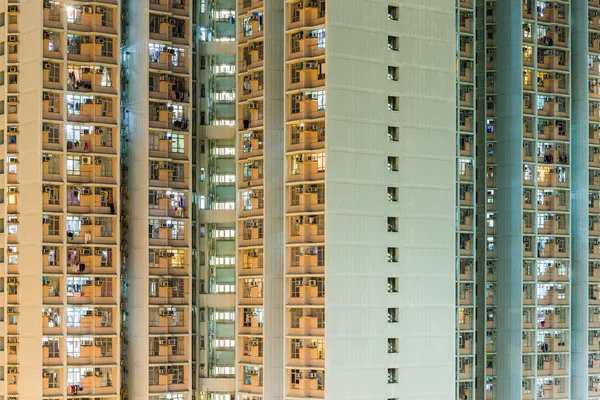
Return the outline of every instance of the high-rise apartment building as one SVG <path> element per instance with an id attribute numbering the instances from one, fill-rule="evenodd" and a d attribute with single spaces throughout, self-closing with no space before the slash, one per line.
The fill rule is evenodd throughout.
<path id="1" fill-rule="evenodd" d="M 553 0 L 389 0 L 100 0 L 95 2 L 56 0 L 0 0 L 0 168 L 3 181 L 0 199 L 0 400 L 58 399 L 243 400 L 354 399 L 600 399 L 600 3 Z"/>
<path id="2" fill-rule="evenodd" d="M 455 4 L 448 2 L 399 2 L 344 0 L 269 1 L 250 0 L 238 2 L 237 141 L 237 258 L 236 384 L 239 399 L 389 399 L 419 397 L 446 399 L 454 395 L 454 311 L 455 135 Z"/>

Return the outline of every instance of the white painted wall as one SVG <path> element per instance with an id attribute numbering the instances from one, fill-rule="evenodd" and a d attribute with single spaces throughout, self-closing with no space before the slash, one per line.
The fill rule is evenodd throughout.
<path id="1" fill-rule="evenodd" d="M 327 14 L 327 85 L 326 260 L 326 399 L 451 399 L 454 395 L 454 327 L 455 129 L 455 31 L 454 2 L 448 0 L 400 1 L 400 22 L 390 22 L 387 17 L 388 1 L 329 0 Z M 400 142 L 391 144 L 387 139 L 387 126 L 400 126 Z M 387 277 L 400 277 L 399 294 L 387 294 Z M 387 81 L 387 65 L 400 66 L 400 82 Z M 387 172 L 387 156 L 400 156 L 400 172 Z M 387 324 L 387 307 L 399 307 L 399 324 Z M 400 112 L 387 111 L 387 96 L 400 96 Z M 389 186 L 399 186 L 399 203 L 388 203 L 386 191 Z M 387 233 L 387 216 L 399 217 L 399 233 Z M 399 247 L 399 263 L 387 264 L 387 247 Z M 387 45 L 387 35 L 400 37 L 400 52 L 390 52 Z M 399 354 L 387 354 L 387 338 L 399 338 Z M 399 384 L 387 384 L 387 368 L 399 368 Z"/>

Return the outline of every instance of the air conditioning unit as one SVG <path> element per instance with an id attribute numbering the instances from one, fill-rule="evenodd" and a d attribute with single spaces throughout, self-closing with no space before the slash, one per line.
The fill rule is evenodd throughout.
<path id="1" fill-rule="evenodd" d="M 177 339 L 173 338 L 172 339 L 168 339 L 168 344 L 171 345 L 176 345 L 177 343 Z"/>
<path id="2" fill-rule="evenodd" d="M 293 98 L 296 101 L 302 101 L 304 100 L 304 96 L 301 94 L 296 94 L 298 95 L 294 95 Z"/>
<path id="3" fill-rule="evenodd" d="M 84 195 L 91 195 L 92 193 L 90 188 L 89 187 L 85 187 L 81 189 L 81 194 Z"/>
<path id="4" fill-rule="evenodd" d="M 161 281 L 160 284 L 161 287 L 169 287 L 170 285 L 168 281 Z"/>
<path id="5" fill-rule="evenodd" d="M 106 11 L 107 10 L 103 7 L 97 6 L 96 9 L 96 13 L 100 14 L 104 14 Z"/>
<path id="6" fill-rule="evenodd" d="M 94 12 L 93 7 L 91 6 L 86 6 L 82 7 L 82 12 L 85 14 L 93 14 Z"/>
<path id="7" fill-rule="evenodd" d="M 258 252 L 256 251 L 250 251 L 247 253 L 248 257 L 250 257 L 254 258 L 258 257 Z"/>
<path id="8" fill-rule="evenodd" d="M 16 66 L 9 66 L 8 68 L 8 72 L 19 72 L 18 67 Z"/>
<path id="9" fill-rule="evenodd" d="M 97 311 L 99 310 L 95 311 L 94 315 L 98 317 L 100 317 L 104 316 L 104 312 L 102 311 Z M 91 316 L 91 312 L 90 310 L 90 314 Z"/>
<path id="10" fill-rule="evenodd" d="M 91 165 L 92 163 L 92 157 L 88 156 L 83 156 L 85 157 L 81 157 L 81 160 L 82 164 L 87 165 Z"/>
<path id="11" fill-rule="evenodd" d="M 248 104 L 248 108 L 252 110 L 257 110 L 261 107 L 259 107 L 259 103 L 255 102 Z"/>
<path id="12" fill-rule="evenodd" d="M 292 35 L 292 39 L 297 40 L 302 40 L 303 38 L 303 32 L 297 32 L 299 33 L 295 33 Z"/>
<path id="13" fill-rule="evenodd" d="M 173 18 L 169 18 L 168 20 L 168 24 L 171 25 L 175 25 L 177 24 L 177 20 Z"/>
<path id="14" fill-rule="evenodd" d="M 103 163 L 103 159 L 101 158 L 97 158 L 99 157 L 95 158 L 95 164 L 98 165 L 102 165 Z"/>
<path id="15" fill-rule="evenodd" d="M 303 377 L 303 376 L 302 372 L 299 372 L 295 373 L 295 378 L 298 379 L 302 379 Z"/>
<path id="16" fill-rule="evenodd" d="M 8 373 L 9 374 L 18 374 L 18 368 L 14 367 L 10 367 L 7 369 Z"/>
<path id="17" fill-rule="evenodd" d="M 317 373 L 315 372 L 311 372 L 307 374 L 307 378 L 310 379 L 316 379 L 317 377 Z"/>
<path id="18" fill-rule="evenodd" d="M 16 277 L 9 277 L 8 276 L 7 281 L 10 285 L 12 283 L 14 284 L 18 283 L 18 278 Z"/>
<path id="19" fill-rule="evenodd" d="M 93 311 L 91 310 L 85 310 L 84 312 L 83 310 L 82 316 L 93 316 Z"/>
<path id="20" fill-rule="evenodd" d="M 314 186 L 309 186 L 306 190 L 307 193 L 318 193 L 318 187 Z"/>
<path id="21" fill-rule="evenodd" d="M 8 157 L 7 158 L 7 162 L 10 163 L 18 163 L 18 158 L 15 156 L 10 156 Z"/>
<path id="22" fill-rule="evenodd" d="M 15 344 L 19 343 L 19 338 L 17 337 L 12 336 L 7 338 L 7 342 L 11 344 Z"/>
<path id="23" fill-rule="evenodd" d="M 295 9 L 303 9 L 303 1 L 302 1 L 295 3 L 294 6 Z"/>
<path id="24" fill-rule="evenodd" d="M 295 193 L 300 194 L 302 194 L 304 192 L 304 188 L 302 187 L 299 187 L 295 188 Z"/>
<path id="25" fill-rule="evenodd" d="M 96 249 L 94 251 L 94 255 L 97 256 L 102 256 L 104 252 L 102 251 L 104 250 Z"/>
<path id="26" fill-rule="evenodd" d="M 316 287 L 317 285 L 317 280 L 315 279 L 309 279 L 307 283 L 307 286 Z M 310 346 L 311 345 L 307 346 L 310 347 Z"/>
<path id="27" fill-rule="evenodd" d="M 42 282 L 43 286 L 50 286 L 51 282 L 48 280 L 43 280 Z M 44 312 L 44 316 L 50 316 L 50 312 L 49 311 L 45 311 L 47 312 Z"/>
<path id="28" fill-rule="evenodd" d="M 96 39 L 96 43 L 99 44 L 104 44 L 105 42 L 105 38 L 101 37 L 97 37 Z"/>
<path id="29" fill-rule="evenodd" d="M 171 229 L 172 227 L 172 225 L 166 221 L 161 221 L 160 224 L 160 228 L 164 228 Z"/>
<path id="30" fill-rule="evenodd" d="M 80 253 L 80 255 L 86 256 L 90 256 L 92 253 L 91 249 L 89 248 L 81 248 Z M 82 223 L 83 225 L 83 220 Z"/>
<path id="31" fill-rule="evenodd" d="M 44 379 L 45 378 L 49 378 L 53 376 L 54 374 L 50 372 L 44 371 L 42 375 Z"/>
<path id="32" fill-rule="evenodd" d="M 19 7 L 17 6 L 8 6 L 8 12 L 11 13 L 19 13 Z"/>
<path id="33" fill-rule="evenodd" d="M 317 218 L 315 217 L 309 217 L 305 219 L 305 223 L 308 224 L 316 224 L 317 222 Z"/>
<path id="34" fill-rule="evenodd" d="M 162 375 L 167 375 L 167 370 L 166 368 L 162 368 L 160 369 L 159 370 L 159 374 Z"/>
<path id="35" fill-rule="evenodd" d="M 19 192 L 18 187 L 16 187 L 12 186 L 14 187 L 9 187 L 8 190 L 9 193 L 17 193 Z"/>
<path id="36" fill-rule="evenodd" d="M 43 247 L 42 250 L 42 254 L 48 254 L 50 253 L 50 249 L 47 247 Z"/>
<path id="37" fill-rule="evenodd" d="M 7 310 L 8 313 L 11 314 L 18 314 L 19 312 L 18 313 L 18 308 L 16 307 L 8 307 Z"/>
<path id="38" fill-rule="evenodd" d="M 44 93 L 43 96 L 43 101 L 49 101 L 50 99 L 50 95 L 46 93 Z"/>
<path id="39" fill-rule="evenodd" d="M 170 79 L 169 75 L 160 75 L 160 81 L 166 82 L 169 81 L 169 77 Z"/>
<path id="40" fill-rule="evenodd" d="M 101 128 L 95 128 L 94 134 L 95 133 L 96 135 L 100 135 L 104 134 L 104 130 Z"/>
<path id="41" fill-rule="evenodd" d="M 44 31 L 43 34 L 43 38 L 46 39 L 51 39 L 52 33 L 48 31 Z"/>
<path id="42" fill-rule="evenodd" d="M 14 42 L 12 43 L 19 42 L 18 37 L 19 36 L 13 35 L 9 35 L 8 38 L 8 42 Z"/>
<path id="43" fill-rule="evenodd" d="M 95 368 L 95 372 L 94 375 L 97 377 L 102 377 L 104 375 L 101 369 L 97 368 L 96 370 Z"/>
<path id="44" fill-rule="evenodd" d="M 7 98 L 7 102 L 10 103 L 19 103 L 18 96 L 8 96 Z"/>

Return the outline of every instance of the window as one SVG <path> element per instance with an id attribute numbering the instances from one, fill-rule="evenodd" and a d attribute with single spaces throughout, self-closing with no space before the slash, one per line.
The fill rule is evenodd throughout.
<path id="1" fill-rule="evenodd" d="M 388 200 L 390 202 L 398 202 L 398 196 L 399 188 L 397 187 L 389 187 L 387 188 Z"/>
<path id="2" fill-rule="evenodd" d="M 296 83 L 300 82 L 301 78 L 301 72 L 303 69 L 303 63 L 295 63 L 297 64 L 292 64 L 291 69 L 291 83 Z"/>
<path id="3" fill-rule="evenodd" d="M 399 79 L 399 67 L 389 66 L 388 67 L 388 79 L 392 81 L 398 81 Z"/>
<path id="4" fill-rule="evenodd" d="M 398 258 L 399 250 L 398 248 L 390 247 L 388 248 L 387 249 L 387 258 L 388 262 L 398 262 Z"/>
<path id="5" fill-rule="evenodd" d="M 399 111 L 399 97 L 395 96 L 388 96 L 388 111 Z"/>
<path id="6" fill-rule="evenodd" d="M 398 293 L 399 279 L 397 278 L 393 278 L 393 277 L 387 279 L 387 289 L 388 293 Z"/>
<path id="7" fill-rule="evenodd" d="M 399 309 L 397 308 L 388 308 L 387 315 L 388 313 L 388 323 L 397 323 L 398 321 Z"/>
<path id="8" fill-rule="evenodd" d="M 149 76 L 149 91 L 152 92 L 160 92 L 160 75 L 156 73 L 150 73 Z"/>
<path id="9" fill-rule="evenodd" d="M 399 140 L 399 127 L 393 127 L 389 126 L 388 129 L 388 141 L 393 142 L 398 142 Z"/>
<path id="10" fill-rule="evenodd" d="M 399 171 L 399 157 L 388 157 L 387 160 L 387 165 L 388 171 L 392 171 L 395 172 Z"/>
<path id="11" fill-rule="evenodd" d="M 399 7 L 397 6 L 390 6 L 392 5 L 388 6 L 388 19 L 392 21 L 398 21 L 399 19 Z"/>
<path id="12" fill-rule="evenodd" d="M 388 368 L 388 376 L 387 380 L 389 384 L 398 383 L 398 369 L 390 368 Z"/>
<path id="13" fill-rule="evenodd" d="M 388 49 L 394 51 L 399 51 L 399 37 L 392 36 L 388 36 Z"/>
<path id="14" fill-rule="evenodd" d="M 396 338 L 388 338 L 388 353 L 398 353 L 398 339 Z"/>
<path id="15" fill-rule="evenodd" d="M 159 385 L 159 383 L 160 367 L 156 366 L 151 366 L 153 367 L 149 367 L 149 384 L 150 386 Z"/>
<path id="16" fill-rule="evenodd" d="M 81 157 L 77 156 L 67 156 L 67 175 L 81 175 Z M 57 157 L 52 157 L 51 160 L 55 158 Z"/>
<path id="17" fill-rule="evenodd" d="M 104 38 L 104 42 L 102 45 L 101 51 L 101 55 L 105 57 L 113 57 L 113 39 L 111 38 Z"/>
<path id="18" fill-rule="evenodd" d="M 301 288 L 303 287 L 304 283 L 304 282 L 303 278 L 293 278 L 291 279 L 290 292 L 290 297 L 295 298 L 299 298 L 301 294 Z"/>
<path id="19" fill-rule="evenodd" d="M 398 217 L 387 217 L 387 231 L 395 233 L 399 231 L 398 230 L 399 221 Z"/>

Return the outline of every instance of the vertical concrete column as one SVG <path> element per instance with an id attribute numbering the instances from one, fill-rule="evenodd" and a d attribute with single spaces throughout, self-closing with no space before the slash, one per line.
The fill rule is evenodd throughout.
<path id="1" fill-rule="evenodd" d="M 588 175 L 588 133 L 589 127 L 588 104 L 589 100 L 588 85 L 588 2 L 573 2 L 571 6 L 571 78 L 572 98 L 571 141 L 571 179 L 572 183 L 571 198 L 571 264 L 569 269 L 571 282 L 571 400 L 583 400 L 588 398 L 588 247 L 589 238 L 588 223 L 589 214 L 588 201 L 589 186 Z"/>
<path id="2" fill-rule="evenodd" d="M 496 3 L 497 35 L 496 39 L 497 49 L 497 114 L 496 125 L 497 151 L 496 155 L 497 165 L 497 269 L 497 345 L 498 351 L 496 368 L 497 376 L 497 388 L 493 397 L 500 399 L 520 399 L 522 391 L 521 343 L 522 317 L 522 259 L 523 255 L 522 226 L 522 173 L 522 45 L 521 0 L 504 0 Z"/>

